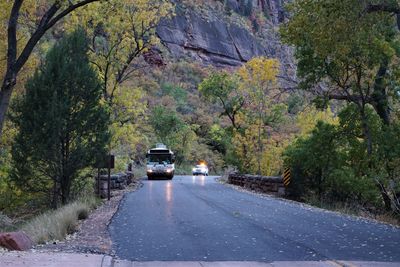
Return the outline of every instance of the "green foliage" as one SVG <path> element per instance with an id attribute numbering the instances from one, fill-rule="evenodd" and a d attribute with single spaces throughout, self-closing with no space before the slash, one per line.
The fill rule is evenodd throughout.
<path id="1" fill-rule="evenodd" d="M 317 93 L 315 103 L 322 108 L 326 108 L 329 100 L 334 99 L 344 100 L 358 104 L 362 114 L 366 103 L 371 104 L 384 122 L 388 124 L 390 120 L 389 116 L 391 101 L 389 97 L 398 87 L 398 76 L 399 68 L 397 63 L 400 54 L 398 53 L 400 45 L 394 16 L 388 12 L 368 12 L 364 2 L 355 0 L 335 0 L 319 1 L 297 0 L 289 5 L 290 11 L 293 15 L 290 20 L 281 30 L 281 34 L 284 41 L 295 46 L 295 55 L 298 61 L 298 75 L 301 79 L 300 87 Z M 328 85 L 329 90 L 313 90 L 321 81 Z"/>
<path id="2" fill-rule="evenodd" d="M 297 182 L 302 184 L 296 186 L 310 190 L 315 190 L 318 195 L 320 196 L 326 188 L 326 184 L 332 171 L 336 169 L 342 164 L 343 156 L 336 150 L 338 138 L 337 133 L 334 126 L 321 122 L 319 122 L 309 138 L 303 139 L 298 139 L 295 143 L 290 146 L 286 152 L 288 158 L 286 163 L 294 169 L 296 174 L 300 174 L 301 178 L 294 177 L 293 185 Z M 295 192 L 302 194 L 302 192 Z"/>
<path id="3" fill-rule="evenodd" d="M 292 168 L 293 180 L 290 186 L 292 195 L 297 198 L 307 199 L 311 196 L 316 196 L 320 199 L 328 201 L 350 202 L 359 203 L 375 210 L 382 210 L 383 202 L 380 186 L 393 189 L 387 195 L 392 199 L 394 211 L 398 209 L 395 202 L 399 189 L 400 184 L 398 163 L 400 159 L 399 135 L 400 131 L 398 124 L 384 126 L 380 119 L 371 107 L 367 109 L 367 119 L 374 145 L 372 155 L 368 154 L 366 142 L 363 136 L 362 119 L 355 105 L 350 105 L 341 111 L 339 124 L 335 125 L 319 122 L 309 136 L 303 138 L 299 138 L 296 142 L 289 146 L 285 153 L 287 165 Z"/>
<path id="4" fill-rule="evenodd" d="M 150 122 L 153 127 L 158 138 L 160 142 L 167 144 L 169 138 L 172 134 L 177 132 L 184 127 L 184 122 L 178 117 L 177 113 L 162 106 L 158 106 L 153 109 L 150 119 Z"/>
<path id="5" fill-rule="evenodd" d="M 178 115 L 175 111 L 173 111 L 161 106 L 159 106 L 154 108 L 150 117 L 150 122 L 154 130 L 157 137 L 157 141 L 165 144 L 175 152 L 176 156 L 176 160 L 178 164 L 182 163 L 188 157 L 192 143 L 195 137 L 195 134 L 189 125 L 184 122 Z"/>
<path id="6" fill-rule="evenodd" d="M 299 60 L 298 69 L 299 76 L 304 78 L 304 86 L 309 87 L 319 81 L 324 77 L 329 77 L 332 83 L 354 83 L 353 76 L 347 81 L 341 79 L 349 73 L 364 68 L 372 70 L 377 67 L 386 59 L 392 58 L 395 54 L 395 48 L 399 45 L 394 39 L 394 19 L 389 13 L 372 13 L 362 12 L 366 8 L 362 2 L 354 0 L 337 0 L 319 1 L 298 0 L 289 5 L 290 11 L 294 15 L 286 26 L 282 28 L 282 34 L 285 41 L 296 46 L 296 56 Z M 363 75 L 375 75 L 375 72 L 369 73 L 364 70 Z M 349 66 L 358 67 L 353 70 L 348 70 Z"/>
<path id="7" fill-rule="evenodd" d="M 162 86 L 163 94 L 164 95 L 172 96 L 176 103 L 176 105 L 177 111 L 183 114 L 187 114 L 193 112 L 193 108 L 187 105 L 188 92 L 180 86 L 176 86 L 172 84 L 165 84 Z"/>
<path id="8" fill-rule="evenodd" d="M 304 102 L 304 98 L 302 97 L 298 94 L 292 94 L 288 97 L 287 102 L 287 110 L 289 114 L 296 114 L 301 111 L 302 106 L 303 108 Z"/>
<path id="9" fill-rule="evenodd" d="M 278 129 L 287 121 L 287 106 L 282 103 L 275 102 L 272 96 L 277 92 L 275 88 L 277 81 L 276 77 L 279 71 L 279 65 L 277 60 L 260 57 L 252 59 L 235 72 L 231 73 L 225 71 L 213 72 L 199 85 L 199 90 L 210 103 L 216 104 L 222 109 L 221 116 L 226 116 L 230 121 L 231 127 L 222 128 L 216 124 L 212 125 L 206 139 L 214 149 L 222 153 L 227 164 L 237 166 L 240 171 L 270 175 L 278 174 L 283 165 L 281 155 L 288 142 L 288 136 L 272 137 L 273 130 Z"/>
<path id="10" fill-rule="evenodd" d="M 96 74 L 90 66 L 87 54 L 87 40 L 83 30 L 79 29 L 73 33 L 66 36 L 49 51 L 45 61 L 26 85 L 26 94 L 20 97 L 15 103 L 13 120 L 19 131 L 15 139 L 12 152 L 13 173 L 11 177 L 13 184 L 27 192 L 41 192 L 48 193 L 53 190 L 52 206 L 56 206 L 59 199 L 65 204 L 70 200 L 70 192 L 73 181 L 79 177 L 79 171 L 93 164 L 98 156 L 105 152 L 105 147 L 109 140 L 108 127 L 109 115 L 101 101 L 102 93 L 100 84 Z"/>
<path id="11" fill-rule="evenodd" d="M 396 190 L 397 179 L 390 174 L 392 169 L 387 165 L 398 157 L 392 154 L 390 158 L 385 156 L 388 152 L 382 138 L 395 129 L 394 120 L 391 116 L 393 107 L 397 108 L 399 81 L 399 51 L 400 46 L 398 30 L 399 26 L 391 11 L 380 9 L 376 10 L 372 9 L 362 1 L 352 0 L 334 0 L 318 1 L 298 0 L 289 4 L 289 11 L 293 14 L 291 18 L 281 30 L 281 34 L 285 42 L 295 46 L 295 55 L 298 61 L 298 75 L 301 79 L 300 88 L 317 93 L 314 102 L 318 107 L 324 109 L 329 106 L 329 100 L 333 99 L 342 100 L 354 104 L 344 110 L 341 115 L 341 121 L 337 130 L 342 136 L 341 148 L 345 149 L 346 163 L 351 162 L 348 168 L 352 170 L 354 175 L 350 175 L 348 170 L 343 169 L 335 174 L 346 173 L 350 180 L 354 177 L 373 182 L 380 193 L 386 210 L 398 210 L 399 203 L 396 199 Z M 398 1 L 389 1 L 383 5 L 398 8 Z M 316 90 L 322 82 L 328 90 Z"/>
<path id="12" fill-rule="evenodd" d="M 206 99 L 213 103 L 218 103 L 223 109 L 223 113 L 220 115 L 225 115 L 231 120 L 232 126 L 236 129 L 240 127 L 237 123 L 237 116 L 244 104 L 244 99 L 242 94 L 238 90 L 238 82 L 236 77 L 224 71 L 213 73 L 208 77 L 201 82 L 199 86 L 199 90 Z"/>

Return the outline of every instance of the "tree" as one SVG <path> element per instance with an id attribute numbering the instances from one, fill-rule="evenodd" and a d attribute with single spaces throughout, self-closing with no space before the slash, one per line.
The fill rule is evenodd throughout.
<path id="1" fill-rule="evenodd" d="M 155 131 L 157 142 L 161 142 L 165 144 L 175 152 L 176 158 L 177 163 L 181 163 L 188 158 L 188 155 L 191 150 L 191 146 L 195 140 L 195 134 L 190 125 L 188 124 L 180 118 L 176 111 L 167 108 L 163 106 L 156 106 L 152 111 L 150 118 L 150 123 Z"/>
<path id="2" fill-rule="evenodd" d="M 243 99 L 246 99 L 246 109 L 255 115 L 258 133 L 258 174 L 261 174 L 261 160 L 263 152 L 263 147 L 262 136 L 264 133 L 264 127 L 267 123 L 267 111 L 272 109 L 271 98 L 273 97 L 274 87 L 277 81 L 277 76 L 279 72 L 279 63 L 277 60 L 260 57 L 258 58 L 254 58 L 249 61 L 239 69 L 238 73 L 241 78 L 241 88 Z"/>
<path id="3" fill-rule="evenodd" d="M 112 124 L 111 129 L 112 136 L 111 149 L 119 158 L 127 158 L 132 159 L 138 156 L 138 145 L 146 143 L 144 131 L 147 107 L 144 97 L 144 91 L 134 86 L 131 78 L 147 65 L 138 62 L 138 58 L 149 53 L 151 48 L 160 42 L 155 32 L 156 27 L 162 18 L 169 17 L 172 13 L 173 5 L 167 0 L 109 0 L 105 3 L 94 3 L 72 14 L 67 23 L 69 29 L 82 24 L 87 31 L 90 40 L 89 44 L 90 50 L 89 54 L 90 60 L 98 73 L 102 83 L 103 93 L 103 98 L 110 107 Z"/>
<path id="4" fill-rule="evenodd" d="M 146 94 L 142 88 L 123 88 L 115 93 L 112 109 L 113 114 L 112 118 L 119 118 L 111 120 L 110 129 L 112 136 L 110 144 L 110 149 L 119 159 L 124 158 L 128 160 L 136 159 L 145 154 L 141 149 L 138 149 L 139 146 L 147 146 L 147 134 L 149 131 L 149 127 L 147 117 L 148 109 L 146 101 L 143 101 Z"/>
<path id="5" fill-rule="evenodd" d="M 28 191 L 42 191 L 47 192 L 52 189 L 52 206 L 56 208 L 59 201 L 64 204 L 69 201 L 72 182 L 78 177 L 80 170 L 91 165 L 102 155 L 106 152 L 105 147 L 108 143 L 109 139 L 108 129 L 109 115 L 101 101 L 102 95 L 102 87 L 94 70 L 90 67 L 87 53 L 88 49 L 88 41 L 83 30 L 79 29 L 67 36 L 66 36 L 49 51 L 45 61 L 26 85 L 26 94 L 18 99 L 15 108 L 15 115 L 13 119 L 19 131 L 16 137 L 12 152 L 14 169 L 12 177 L 16 184 Z"/>
<path id="6" fill-rule="evenodd" d="M 72 15 L 70 22 L 71 26 L 83 25 L 88 32 L 90 43 L 90 58 L 99 73 L 103 83 L 103 92 L 105 100 L 111 105 L 113 104 L 114 96 L 116 92 L 124 82 L 128 80 L 139 66 L 133 66 L 134 60 L 148 51 L 155 45 L 159 43 L 159 40 L 155 33 L 156 27 L 162 18 L 168 17 L 172 15 L 173 5 L 167 0 L 131 0 L 127 1 L 115 0 L 108 0 L 107 3 L 95 3 L 87 7 L 80 10 Z"/>
<path id="7" fill-rule="evenodd" d="M 213 103 L 219 102 L 222 107 L 224 111 L 221 115 L 226 115 L 232 123 L 233 128 L 238 130 L 240 126 L 237 121 L 237 117 L 243 106 L 245 102 L 243 96 L 239 93 L 238 88 L 238 84 L 237 80 L 235 76 L 224 71 L 220 71 L 212 74 L 201 82 L 199 86 L 199 91 L 204 95 L 206 99 Z"/>
<path id="8" fill-rule="evenodd" d="M 291 167 L 293 178 L 290 190 L 297 197 L 304 197 L 309 198 L 316 194 L 322 200 L 357 203 L 358 204 L 377 207 L 380 211 L 385 201 L 382 201 L 382 189 L 386 189 L 385 195 L 389 200 L 392 210 L 399 213 L 400 207 L 398 200 L 399 184 L 399 172 L 398 163 L 400 158 L 399 125 L 395 123 L 389 126 L 385 125 L 376 113 L 373 108 L 369 106 L 366 111 L 369 126 L 371 130 L 371 135 L 375 143 L 372 157 L 367 153 L 365 141 L 361 138 L 363 134 L 362 123 L 362 118 L 355 104 L 350 104 L 339 113 L 339 121 L 334 125 L 319 121 L 311 133 L 297 139 L 286 151 L 286 164 Z"/>
<path id="9" fill-rule="evenodd" d="M 337 0 L 318 1 L 298 0 L 289 5 L 293 16 L 282 30 L 283 39 L 288 43 L 295 46 L 295 54 L 298 61 L 298 75 L 301 79 L 300 87 L 313 92 L 320 98 L 319 102 L 326 105 L 328 101 L 332 99 L 341 100 L 355 104 L 361 117 L 363 133 L 362 138 L 365 140 L 368 158 L 372 159 L 374 148 L 373 138 L 371 128 L 368 124 L 368 106 L 371 105 L 384 123 L 389 126 L 392 121 L 390 112 L 394 100 L 398 99 L 397 89 L 399 85 L 399 66 L 400 46 L 396 24 L 396 20 L 385 7 L 393 7 L 398 6 L 398 1 L 378 1 L 378 5 L 368 1 L 348 0 Z M 382 196 L 388 210 L 390 209 L 390 201 L 386 193 L 386 189 L 377 184 L 382 190 Z M 378 182 L 378 176 L 374 179 Z"/>
<path id="10" fill-rule="evenodd" d="M 34 24 L 32 33 L 24 45 L 20 44 L 21 40 L 18 36 L 21 29 L 20 24 L 20 15 L 27 15 L 28 18 L 32 13 L 28 12 L 21 14 L 24 9 L 31 6 L 35 6 L 36 2 L 31 0 L 16 0 L 12 1 L 6 1 L 0 6 L 9 12 L 7 31 L 7 43 L 6 62 L 6 67 L 2 77 L 2 84 L 0 90 L 0 138 L 13 90 L 17 82 L 17 78 L 20 72 L 28 60 L 34 49 L 45 34 L 50 29 L 58 22 L 72 12 L 81 7 L 100 0 L 85 0 L 77 1 L 55 0 L 48 4 L 43 4 L 44 9 L 40 12 L 32 12 L 35 14 L 42 14 L 36 18 L 38 22 Z"/>
<path id="11" fill-rule="evenodd" d="M 338 124 L 338 120 L 337 116 L 335 116 L 330 107 L 324 110 L 318 110 L 313 106 L 309 106 L 302 111 L 297 114 L 296 119 L 296 123 L 299 130 L 299 136 L 304 137 L 310 134 L 315 127 L 319 121 L 326 123 L 335 125 Z"/>
<path id="12" fill-rule="evenodd" d="M 343 100 L 357 104 L 361 113 L 366 104 L 371 104 L 382 119 L 386 124 L 390 124 L 390 96 L 397 86 L 398 60 L 399 51 L 398 32 L 394 26 L 395 20 L 391 14 L 384 12 L 369 12 L 371 5 L 365 1 L 350 0 L 332 1 L 312 1 L 298 0 L 289 6 L 293 16 L 282 30 L 283 41 L 295 45 L 299 76 L 302 80 L 300 85 L 303 89 L 311 90 L 326 100 L 334 99 Z M 326 87 L 321 91 L 321 82 Z"/>

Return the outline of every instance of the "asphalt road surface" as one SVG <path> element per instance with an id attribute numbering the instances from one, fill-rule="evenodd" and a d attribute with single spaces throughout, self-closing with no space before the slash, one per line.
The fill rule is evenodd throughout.
<path id="1" fill-rule="evenodd" d="M 144 186 L 137 191 L 126 195 L 109 228 L 117 256 L 123 259 L 138 261 L 260 261 L 265 262 L 280 261 L 356 260 L 365 261 L 400 262 L 400 228 L 313 208 L 289 201 L 255 195 L 250 193 L 237 191 L 216 181 L 215 177 L 191 176 L 176 176 L 172 181 L 166 180 L 144 181 Z"/>

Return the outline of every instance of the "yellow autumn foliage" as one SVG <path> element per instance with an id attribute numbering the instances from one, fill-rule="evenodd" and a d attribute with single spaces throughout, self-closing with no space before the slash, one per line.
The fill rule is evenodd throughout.
<path id="1" fill-rule="evenodd" d="M 242 160 L 243 168 L 248 173 L 258 173 L 258 162 L 260 159 L 261 167 L 261 175 L 269 176 L 278 175 L 280 174 L 283 168 L 283 160 L 282 155 L 288 145 L 290 144 L 291 138 L 290 136 L 284 136 L 274 135 L 277 133 L 271 133 L 269 137 L 263 137 L 262 140 L 263 151 L 260 157 L 257 152 L 258 148 L 258 134 L 257 125 L 252 125 L 252 127 L 247 128 L 243 134 L 235 132 L 233 140 L 236 155 Z"/>
<path id="2" fill-rule="evenodd" d="M 132 158 L 136 155 L 137 151 L 136 147 L 145 140 L 142 127 L 146 119 L 146 114 L 147 108 L 146 104 L 143 100 L 146 95 L 143 89 L 139 88 L 123 88 L 116 93 L 113 109 L 113 122 L 110 128 L 112 133 L 112 138 L 110 147 L 112 151 L 116 151 L 120 155 L 126 155 Z"/>
<path id="3" fill-rule="evenodd" d="M 264 57 L 255 57 L 242 66 L 238 71 L 239 76 L 245 81 L 247 86 L 249 86 L 260 89 L 265 89 L 268 85 L 276 83 L 277 79 L 277 76 L 279 72 L 279 62 L 275 59 L 271 59 Z"/>
<path id="4" fill-rule="evenodd" d="M 45 6 L 48 1 L 42 0 L 26 0 L 22 6 L 20 11 L 19 22 L 19 26 L 17 29 L 17 57 L 28 41 L 31 33 L 30 32 L 37 22 L 41 7 Z M 14 1 L 7 0 L 5 1 L 0 1 L 0 76 L 1 80 L 4 77 L 7 63 L 7 31 L 9 18 Z M 38 62 L 36 55 L 33 54 L 24 66 L 18 77 L 18 82 L 16 87 L 16 91 L 21 91 L 26 80 L 33 72 Z"/>
<path id="5" fill-rule="evenodd" d="M 313 106 L 309 106 L 297 115 L 296 121 L 300 136 L 304 136 L 309 134 L 315 127 L 318 121 L 322 121 L 331 124 L 337 125 L 339 122 L 338 118 L 332 111 L 330 107 L 324 110 L 319 110 Z"/>
<path id="6" fill-rule="evenodd" d="M 87 31 L 88 35 L 91 40 L 91 48 L 90 57 L 105 84 L 108 95 L 112 95 L 117 88 L 132 71 L 130 64 L 132 60 L 138 57 L 144 53 L 151 47 L 159 43 L 159 40 L 155 33 L 155 27 L 162 18 L 168 17 L 172 14 L 173 6 L 168 0 L 110 0 L 106 2 L 97 2 L 86 6 L 71 15 L 67 23 L 67 29 L 71 30 L 79 26 L 84 27 Z"/>

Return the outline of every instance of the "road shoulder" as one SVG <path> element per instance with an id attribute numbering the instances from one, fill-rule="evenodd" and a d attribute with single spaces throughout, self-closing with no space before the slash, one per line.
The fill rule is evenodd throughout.
<path id="1" fill-rule="evenodd" d="M 108 230 L 108 226 L 111 222 L 114 215 L 117 211 L 122 200 L 125 194 L 131 192 L 135 191 L 142 186 L 141 179 L 135 179 L 133 183 L 125 189 L 112 191 L 112 197 L 110 201 L 104 200 L 100 206 L 91 212 L 88 218 L 80 223 L 76 232 L 71 235 L 68 235 L 65 240 L 49 242 L 45 244 L 35 246 L 31 251 L 46 252 L 57 252 L 80 253 L 89 253 L 113 255 L 111 238 Z"/>

